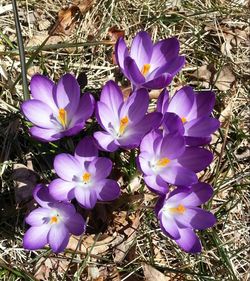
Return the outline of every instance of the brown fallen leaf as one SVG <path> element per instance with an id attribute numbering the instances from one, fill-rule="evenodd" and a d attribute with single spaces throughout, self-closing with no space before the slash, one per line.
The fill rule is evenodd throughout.
<path id="1" fill-rule="evenodd" d="M 227 66 L 223 66 L 221 70 L 217 75 L 215 78 L 215 84 L 214 84 L 219 90 L 224 91 L 230 90 L 232 85 L 235 81 L 235 77 L 233 73 L 229 67 Z"/>
<path id="2" fill-rule="evenodd" d="M 108 33 L 109 36 L 111 41 L 114 42 L 112 56 L 112 60 L 113 64 L 117 64 L 115 56 L 115 44 L 117 40 L 121 37 L 124 37 L 125 35 L 125 31 L 117 28 L 116 26 L 113 26 L 109 28 Z"/>
<path id="3" fill-rule="evenodd" d="M 96 0 L 75 0 L 71 3 L 74 5 L 78 7 L 81 13 L 87 12 L 93 5 L 95 1 Z"/>
<path id="4" fill-rule="evenodd" d="M 144 274 L 145 280 L 146 281 L 173 281 L 177 279 L 173 279 L 170 277 L 166 276 L 162 273 L 156 269 L 149 265 L 145 263 L 143 263 L 142 266 Z"/>

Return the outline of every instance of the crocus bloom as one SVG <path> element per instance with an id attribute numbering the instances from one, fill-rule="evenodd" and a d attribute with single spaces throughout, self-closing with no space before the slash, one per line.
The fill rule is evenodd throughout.
<path id="1" fill-rule="evenodd" d="M 59 178 L 52 181 L 49 186 L 50 193 L 55 199 L 63 201 L 75 198 L 82 206 L 89 209 L 94 207 L 97 201 L 97 200 L 104 201 L 110 201 L 116 199 L 120 194 L 120 188 L 116 181 L 106 178 L 110 173 L 112 169 L 112 163 L 110 159 L 103 157 L 98 157 L 98 151 L 92 137 L 84 137 L 76 147 L 74 156 L 64 153 L 56 156 L 54 162 L 54 168 Z"/>
<path id="2" fill-rule="evenodd" d="M 149 103 L 149 96 L 146 89 L 140 89 L 136 91 L 125 101 L 123 99 L 123 95 L 120 88 L 118 86 L 114 81 L 108 81 L 102 90 L 100 100 L 97 104 L 96 115 L 98 122 L 105 131 L 100 131 L 93 134 L 101 149 L 112 152 L 116 150 L 120 147 L 129 149 L 139 146 L 141 140 L 144 135 L 153 128 L 158 126 L 161 120 L 162 114 L 156 112 L 154 113 L 150 113 L 146 115 Z"/>
<path id="3" fill-rule="evenodd" d="M 213 158 L 212 153 L 205 149 L 197 147 L 186 147 L 184 137 L 177 133 L 163 134 L 163 132 L 159 130 L 154 130 L 146 135 L 143 139 L 140 146 L 140 153 L 138 157 L 138 163 L 139 167 L 143 173 L 145 182 L 152 190 L 158 193 L 164 193 L 168 192 L 168 183 L 177 185 L 186 186 L 192 185 L 198 181 L 196 173 L 207 167 L 211 162 Z"/>
<path id="4" fill-rule="evenodd" d="M 213 191 L 210 185 L 203 183 L 197 183 L 189 187 L 179 187 L 172 192 L 165 196 L 160 197 L 160 198 L 156 205 L 156 211 L 160 224 L 161 229 L 165 235 L 175 240 L 176 243 L 185 251 L 191 253 L 197 253 L 201 251 L 201 243 L 194 230 L 203 230 L 213 226 L 217 222 L 213 214 L 198 207 L 202 204 L 206 202 L 211 198 Z"/>
<path id="5" fill-rule="evenodd" d="M 30 129 L 30 132 L 33 137 L 45 142 L 57 140 L 65 136 L 75 135 L 84 128 L 85 122 L 92 114 L 94 109 L 94 100 L 92 96 L 86 93 L 80 98 L 80 87 L 75 77 L 70 74 L 63 75 L 56 86 L 49 78 L 42 75 L 37 74 L 32 77 L 30 84 L 31 93 L 33 99 L 24 102 L 21 107 L 24 114 L 35 126 Z"/>
<path id="6" fill-rule="evenodd" d="M 215 103 L 215 96 L 213 92 L 209 91 L 205 92 L 195 93 L 191 86 L 185 86 L 176 92 L 174 96 L 170 100 L 168 90 L 163 90 L 157 101 L 157 110 L 162 113 L 167 115 L 163 119 L 162 125 L 164 129 L 168 130 L 169 124 L 173 122 L 168 120 L 170 116 L 165 113 L 173 113 L 177 115 L 180 119 L 177 123 L 182 123 L 183 127 L 181 130 L 185 136 L 185 140 L 187 145 L 194 146 L 203 145 L 209 143 L 211 139 L 211 134 L 217 130 L 219 126 L 219 122 L 217 119 L 210 117 L 212 111 Z M 178 124 L 177 127 L 182 126 Z"/>
<path id="7" fill-rule="evenodd" d="M 41 206 L 33 211 L 27 216 L 25 220 L 27 224 L 32 225 L 25 234 L 23 240 L 23 247 L 30 250 L 34 250 L 42 248 L 48 243 L 52 249 L 56 253 L 61 252 L 65 249 L 67 245 L 69 240 L 70 234 L 81 235 L 85 230 L 85 222 L 81 215 L 77 213 L 73 205 L 69 203 L 60 203 L 54 200 L 49 193 L 47 187 L 43 185 L 38 185 L 35 189 L 33 195 L 38 204 Z"/>
<path id="8" fill-rule="evenodd" d="M 129 52 L 123 38 L 121 36 L 118 40 L 115 47 L 115 52 L 116 60 L 122 72 L 131 82 L 135 87 L 140 88 L 142 87 L 150 89 L 160 89 L 166 87 L 183 66 L 185 62 L 185 58 L 183 56 L 179 56 L 179 41 L 175 38 L 165 39 L 153 44 L 148 33 L 144 31 L 140 31 L 135 37 L 132 42 L 130 53 Z"/>

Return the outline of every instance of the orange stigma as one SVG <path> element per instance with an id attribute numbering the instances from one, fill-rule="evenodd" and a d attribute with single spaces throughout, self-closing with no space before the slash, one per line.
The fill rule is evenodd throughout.
<path id="1" fill-rule="evenodd" d="M 61 108 L 60 107 L 59 112 L 58 118 L 63 127 L 66 127 L 67 121 L 67 111 L 65 109 Z"/>
<path id="2" fill-rule="evenodd" d="M 129 120 L 127 116 L 123 117 L 120 121 L 119 133 L 121 136 L 124 132 L 127 126 L 128 126 Z"/>
<path id="3" fill-rule="evenodd" d="M 174 208 L 170 208 L 170 211 L 174 213 L 183 214 L 186 210 L 186 208 L 181 204 L 178 205 L 178 206 Z"/>
<path id="4" fill-rule="evenodd" d="M 51 216 L 50 223 L 57 223 L 58 221 L 58 220 L 57 216 L 53 216 L 52 218 Z"/>
<path id="5" fill-rule="evenodd" d="M 85 172 L 82 176 L 82 179 L 84 183 L 88 183 L 90 181 L 91 175 L 91 174 L 86 172 L 86 174 Z"/>
<path id="6" fill-rule="evenodd" d="M 150 69 L 151 65 L 149 64 L 144 64 L 141 70 L 141 72 L 144 76 L 147 75 Z"/>
<path id="7" fill-rule="evenodd" d="M 169 164 L 170 160 L 171 159 L 165 158 L 163 158 L 157 161 L 157 166 L 164 167 L 168 164 Z"/>
<path id="8" fill-rule="evenodd" d="M 185 123 L 187 122 L 187 119 L 184 117 L 182 117 L 181 120 L 184 124 Z"/>

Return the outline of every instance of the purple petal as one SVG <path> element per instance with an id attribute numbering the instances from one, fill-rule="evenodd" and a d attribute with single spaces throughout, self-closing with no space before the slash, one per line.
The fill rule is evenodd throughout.
<path id="1" fill-rule="evenodd" d="M 189 113 L 188 118 L 188 120 L 190 120 L 201 117 L 208 116 L 210 115 L 214 107 L 215 103 L 215 96 L 214 92 L 208 91 L 206 92 L 195 93 L 195 98 L 193 106 Z"/>
<path id="2" fill-rule="evenodd" d="M 53 252 L 58 253 L 63 251 L 66 247 L 69 241 L 69 237 L 70 235 L 68 230 L 64 223 L 57 223 L 59 224 L 54 224 L 51 228 L 48 235 L 48 241 L 53 251 Z"/>
<path id="3" fill-rule="evenodd" d="M 72 192 L 73 188 L 74 190 L 75 184 L 74 182 L 68 182 L 59 178 L 54 180 L 49 184 L 49 191 L 52 197 L 60 201 L 68 201 L 73 199 L 74 197 L 74 193 Z"/>
<path id="4" fill-rule="evenodd" d="M 141 142 L 140 146 L 140 150 L 143 151 L 154 153 L 154 147 L 153 145 L 157 138 L 161 138 L 162 136 L 162 135 L 161 131 L 157 130 L 154 130 L 152 131 L 146 135 L 144 137 Z"/>
<path id="5" fill-rule="evenodd" d="M 205 203 L 206 202 L 211 198 L 213 194 L 213 190 L 211 186 L 208 184 L 199 182 L 191 186 L 191 193 L 186 196 L 182 201 L 182 204 L 186 206 L 198 206 Z"/>
<path id="6" fill-rule="evenodd" d="M 124 71 L 124 61 L 126 56 L 127 58 L 128 54 L 128 50 L 123 37 L 120 37 L 117 41 L 115 47 L 115 53 L 116 61 L 120 68 Z"/>
<path id="7" fill-rule="evenodd" d="M 172 78 L 181 70 L 185 63 L 185 57 L 181 56 L 178 56 L 169 61 L 160 67 L 155 69 L 147 78 L 148 80 L 151 79 L 153 78 L 151 77 L 156 77 L 166 73 L 170 74 Z"/>
<path id="8" fill-rule="evenodd" d="M 54 198 L 50 195 L 49 190 L 49 188 L 42 184 L 39 184 L 34 188 L 33 192 L 33 196 L 37 203 L 41 206 L 45 208 L 51 208 L 50 205 L 55 202 Z"/>
<path id="9" fill-rule="evenodd" d="M 186 145 L 191 146 L 202 146 L 210 143 L 212 138 L 210 137 L 212 136 L 206 137 L 189 137 L 185 136 Z"/>
<path id="10" fill-rule="evenodd" d="M 46 208 L 38 208 L 34 210 L 25 218 L 25 222 L 30 225 L 33 226 L 39 226 L 44 224 L 45 222 L 45 220 L 44 219 L 50 216 L 51 210 Z"/>
<path id="11" fill-rule="evenodd" d="M 206 137 L 210 135 L 216 131 L 219 127 L 220 126 L 220 122 L 216 119 L 211 117 L 200 117 L 202 118 L 194 119 L 191 121 L 184 124 L 185 132 L 185 136 L 200 137 Z"/>
<path id="12" fill-rule="evenodd" d="M 110 201 L 114 200 L 120 196 L 120 188 L 117 182 L 113 180 L 109 179 L 106 179 L 101 182 L 98 183 L 97 199 L 101 201 Z"/>
<path id="13" fill-rule="evenodd" d="M 160 226 L 162 230 L 165 234 L 169 236 L 173 239 L 177 239 L 180 237 L 179 230 L 176 223 L 175 223 L 174 219 L 170 216 L 166 216 L 163 211 L 160 211 L 158 215 L 158 218 L 160 222 Z"/>
<path id="14" fill-rule="evenodd" d="M 64 135 L 63 133 L 59 132 L 55 129 L 45 129 L 38 127 L 35 126 L 31 128 L 30 127 L 29 131 L 31 135 L 35 138 L 40 141 L 46 142 L 50 142 L 55 141 L 63 137 Z"/>
<path id="15" fill-rule="evenodd" d="M 160 195 L 158 198 L 158 199 L 155 205 L 155 213 L 158 218 L 159 211 L 160 212 L 165 202 L 166 195 Z"/>
<path id="16" fill-rule="evenodd" d="M 66 181 L 72 181 L 74 177 L 75 176 L 83 173 L 83 167 L 81 167 L 79 161 L 73 156 L 69 154 L 63 153 L 58 155 L 57 155 L 54 160 L 54 168 L 56 172 L 59 177 Z"/>
<path id="17" fill-rule="evenodd" d="M 149 77 L 148 78 L 146 82 L 141 85 L 144 87 L 150 89 L 161 89 L 169 85 L 171 82 L 173 78 L 172 74 L 166 73 L 158 75 L 153 76 L 153 75 Z"/>
<path id="18" fill-rule="evenodd" d="M 168 112 L 172 112 L 176 114 L 181 118 L 187 118 L 188 115 L 193 105 L 194 101 L 194 93 L 192 87 L 188 86 L 186 86 L 177 91 L 169 103 Z"/>
<path id="19" fill-rule="evenodd" d="M 184 153 L 178 158 L 178 162 L 183 166 L 197 173 L 203 170 L 212 162 L 213 158 L 213 154 L 209 151 L 203 148 L 195 147 L 187 147 Z"/>
<path id="20" fill-rule="evenodd" d="M 55 89 L 55 97 L 56 103 L 58 107 L 66 110 L 68 117 L 71 120 L 79 105 L 80 97 L 80 88 L 78 83 L 75 77 L 72 75 L 68 73 L 68 74 L 63 75 L 59 81 Z"/>
<path id="21" fill-rule="evenodd" d="M 88 172 L 92 175 L 93 175 L 95 181 L 98 181 L 104 179 L 111 173 L 112 167 L 112 162 L 110 159 L 103 157 L 98 157 L 98 158 L 94 160 L 89 164 L 88 168 Z"/>
<path id="22" fill-rule="evenodd" d="M 144 180 L 147 186 L 149 186 L 152 190 L 153 191 L 159 194 L 166 194 L 168 192 L 169 188 L 167 183 L 158 175 L 156 175 L 146 176 L 148 175 L 144 176 Z"/>
<path id="23" fill-rule="evenodd" d="M 166 201 L 168 205 L 178 205 L 187 197 L 190 192 L 190 189 L 188 188 L 182 187 L 178 187 L 174 190 L 169 194 L 168 193 L 168 197 Z"/>
<path id="24" fill-rule="evenodd" d="M 154 171 L 152 169 L 150 165 L 150 161 L 151 161 L 153 156 L 152 154 L 147 152 L 148 151 L 144 151 L 140 153 L 138 159 L 140 166 L 141 169 L 144 174 L 148 176 L 153 175 L 154 175 Z"/>
<path id="25" fill-rule="evenodd" d="M 160 67 L 167 62 L 178 56 L 179 52 L 179 42 L 175 37 L 159 41 L 153 46 L 153 50 L 151 59 L 150 63 L 153 69 Z"/>
<path id="26" fill-rule="evenodd" d="M 55 125 L 51 122 L 51 118 L 53 114 L 52 110 L 48 105 L 41 101 L 37 100 L 29 100 L 22 103 L 21 108 L 25 116 L 34 124 L 40 127 L 45 128 L 51 129 L 55 128 Z"/>
<path id="27" fill-rule="evenodd" d="M 138 68 L 137 64 L 136 63 L 132 58 L 128 56 L 128 57 L 125 58 L 124 63 L 124 68 L 126 75 L 127 73 L 127 78 L 130 80 L 133 85 L 140 85 L 144 83 L 145 81 L 145 79 L 143 75 Z"/>
<path id="28" fill-rule="evenodd" d="M 140 70 L 141 70 L 144 64 L 149 64 L 152 55 L 153 49 L 153 45 L 150 37 L 148 33 L 144 31 L 141 31 L 137 33 L 137 34 L 134 38 L 131 45 L 131 49 L 130 53 L 132 58 L 136 63 Z"/>
<path id="29" fill-rule="evenodd" d="M 157 100 L 157 111 L 162 113 L 163 114 L 167 112 L 167 110 L 169 103 L 169 93 L 166 88 L 164 89 L 163 90 L 159 96 Z"/>
<path id="30" fill-rule="evenodd" d="M 140 121 L 145 115 L 147 111 L 149 103 L 149 97 L 148 93 L 146 89 L 140 89 L 136 91 L 126 100 L 126 101 L 123 105 L 120 112 L 120 119 L 125 117 L 127 115 L 130 121 L 131 122 L 136 123 Z"/>
<path id="31" fill-rule="evenodd" d="M 85 137 L 78 143 L 78 144 L 75 151 L 75 158 L 82 164 L 84 164 L 85 161 L 91 161 L 95 159 L 98 155 L 98 150 L 93 137 L 89 136 Z"/>
<path id="32" fill-rule="evenodd" d="M 24 235 L 23 242 L 23 246 L 25 249 L 34 250 L 43 248 L 48 242 L 48 241 L 47 237 L 50 229 L 50 225 L 48 224 L 44 224 L 46 225 L 38 226 L 34 226 L 29 228 Z"/>
<path id="33" fill-rule="evenodd" d="M 53 88 L 55 84 L 48 78 L 46 76 L 38 74 L 36 74 L 32 76 L 30 83 L 30 88 L 32 96 L 35 99 L 43 102 L 49 106 L 53 111 L 57 111 L 58 109 L 55 103 L 53 93 Z"/>
<path id="34" fill-rule="evenodd" d="M 118 144 L 117 146 L 114 142 L 114 137 L 108 133 L 107 132 L 103 132 L 99 131 L 94 133 L 94 137 L 98 143 L 100 149 L 107 151 L 112 152 L 118 149 Z"/>
<path id="35" fill-rule="evenodd" d="M 86 227 L 86 223 L 83 218 L 79 213 L 75 213 L 74 215 L 70 217 L 70 220 L 66 221 L 65 224 L 67 227 L 70 233 L 72 233 L 74 235 L 80 235 L 84 232 L 85 232 Z"/>
<path id="36" fill-rule="evenodd" d="M 191 253 L 200 253 L 201 251 L 201 244 L 199 239 L 192 229 L 186 228 L 179 228 L 180 238 L 176 240 L 176 243 L 185 251 Z"/>
<path id="37" fill-rule="evenodd" d="M 84 123 L 79 123 L 81 124 L 77 124 L 69 129 L 63 132 L 62 131 L 62 135 L 67 136 L 72 136 L 76 135 L 81 131 L 84 129 Z"/>
<path id="38" fill-rule="evenodd" d="M 104 130 L 108 131 L 112 133 L 114 129 L 114 127 L 118 127 L 120 122 L 118 115 L 118 110 L 117 112 L 113 112 L 111 108 L 109 108 L 109 106 L 102 102 L 97 102 L 96 113 L 96 115 L 95 113 L 98 122 Z"/>
<path id="39" fill-rule="evenodd" d="M 58 202 L 53 203 L 52 208 L 53 206 L 53 209 L 57 210 L 57 211 L 62 217 L 63 222 L 70 220 L 70 219 L 76 212 L 75 206 L 68 202 L 60 202 L 56 201 Z"/>
<path id="40" fill-rule="evenodd" d="M 84 207 L 88 209 L 92 209 L 95 205 L 97 201 L 97 197 L 96 192 L 95 190 L 90 188 L 90 189 L 85 188 L 87 189 L 82 188 L 78 187 L 80 188 L 75 188 L 74 191 L 76 200 Z"/>
<path id="41" fill-rule="evenodd" d="M 176 134 L 183 135 L 184 133 L 184 128 L 183 123 L 180 118 L 179 116 L 174 113 L 168 112 L 167 111 L 164 115 L 162 123 L 162 125 L 164 129 L 164 133 L 167 134 Z"/>

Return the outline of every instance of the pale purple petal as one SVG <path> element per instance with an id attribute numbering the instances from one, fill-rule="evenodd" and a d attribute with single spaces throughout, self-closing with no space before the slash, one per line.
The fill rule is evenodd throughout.
<path id="1" fill-rule="evenodd" d="M 99 131 L 94 133 L 94 137 L 98 143 L 100 149 L 107 151 L 112 152 L 118 149 L 118 145 L 114 143 L 114 137 L 108 133 L 107 132 L 103 132 Z"/>
<path id="2" fill-rule="evenodd" d="M 75 213 L 75 214 L 71 216 L 69 220 L 65 221 L 65 225 L 66 225 L 70 233 L 72 233 L 74 235 L 80 235 L 84 232 L 85 232 L 86 227 L 86 223 L 83 218 L 79 213 Z"/>
<path id="3" fill-rule="evenodd" d="M 124 64 L 124 68 L 126 75 L 127 73 L 127 78 L 130 80 L 133 85 L 140 85 L 144 83 L 145 81 L 145 79 L 143 75 L 138 68 L 138 67 L 135 62 L 132 58 L 128 56 L 128 57 L 125 58 Z"/>
<path id="4" fill-rule="evenodd" d="M 154 192 L 161 194 L 166 194 L 168 192 L 169 188 L 167 183 L 158 175 L 149 175 L 151 176 L 145 175 L 144 178 L 144 180 L 147 186 L 151 188 Z"/>
<path id="5" fill-rule="evenodd" d="M 164 74 L 154 75 L 150 75 L 150 77 L 147 77 L 147 81 L 141 85 L 144 87 L 150 89 L 161 89 L 169 85 L 171 82 L 173 78 L 173 75 L 168 73 L 162 73 Z"/>
<path id="6" fill-rule="evenodd" d="M 75 176 L 83 173 L 83 167 L 81 167 L 79 161 L 73 156 L 69 154 L 63 153 L 58 155 L 57 155 L 54 160 L 54 168 L 56 172 L 59 177 L 66 181 L 72 181 L 74 177 Z"/>
<path id="7" fill-rule="evenodd" d="M 167 134 L 174 134 L 178 133 L 179 135 L 183 135 L 184 133 L 184 128 L 183 123 L 180 118 L 179 116 L 174 113 L 168 112 L 167 111 L 164 115 L 162 123 L 162 125 L 164 129 L 164 133 Z"/>
<path id="8" fill-rule="evenodd" d="M 174 58 L 160 67 L 155 69 L 147 78 L 148 80 L 161 75 L 164 73 L 167 73 L 171 75 L 171 77 L 173 77 L 181 70 L 185 63 L 185 57 L 181 56 L 177 56 L 179 57 Z"/>
<path id="9" fill-rule="evenodd" d="M 185 136 L 200 137 L 206 137 L 213 133 L 219 128 L 220 124 L 220 123 L 217 119 L 210 117 L 200 117 L 202 118 L 194 119 L 191 121 L 184 124 L 185 132 Z"/>
<path id="10" fill-rule="evenodd" d="M 62 180 L 62 179 L 59 178 L 54 180 L 49 184 L 49 192 L 54 199 L 61 201 L 68 201 L 73 199 L 74 197 L 73 188 L 74 190 L 75 184 L 75 183 Z"/>
<path id="11" fill-rule="evenodd" d="M 128 50 L 123 37 L 120 37 L 117 41 L 115 47 L 115 53 L 116 61 L 120 68 L 124 71 L 124 60 L 128 55 Z"/>
<path id="12" fill-rule="evenodd" d="M 51 212 L 51 210 L 47 208 L 38 208 L 34 210 L 25 218 L 25 222 L 30 225 L 33 226 L 38 226 L 42 225 L 46 222 L 46 218 L 48 218 L 50 216 Z"/>
<path id="13" fill-rule="evenodd" d="M 63 251 L 66 247 L 69 241 L 69 237 L 70 237 L 69 231 L 65 225 L 64 224 L 64 223 L 53 224 L 49 232 L 48 237 L 48 241 L 53 251 L 53 252 L 58 253 Z"/>
<path id="14" fill-rule="evenodd" d="M 79 123 L 81 124 L 77 124 L 72 127 L 69 129 L 62 132 L 62 135 L 65 136 L 72 136 L 77 134 L 84 129 L 84 123 Z"/>
<path id="15" fill-rule="evenodd" d="M 90 136 L 86 136 L 88 137 L 84 137 L 78 144 L 75 150 L 75 158 L 83 165 L 85 161 L 91 161 L 95 159 L 98 155 L 98 151 L 94 138 Z"/>
<path id="16" fill-rule="evenodd" d="M 55 202 L 54 198 L 50 195 L 48 187 L 42 184 L 38 184 L 34 189 L 33 192 L 33 196 L 37 203 L 41 206 L 45 208 L 51 208 L 51 203 L 53 203 Z"/>
<path id="17" fill-rule="evenodd" d="M 63 137 L 64 135 L 63 133 L 58 131 L 59 130 L 52 128 L 54 129 L 46 129 L 35 126 L 33 126 L 33 127 L 29 129 L 30 134 L 35 138 L 40 141 L 45 142 L 52 142 L 57 140 Z"/>
<path id="18" fill-rule="evenodd" d="M 169 93 L 166 88 L 164 89 L 163 90 L 159 96 L 157 100 L 157 111 L 163 113 L 163 114 L 167 112 L 167 110 L 169 103 Z"/>
<path id="19" fill-rule="evenodd" d="M 106 179 L 102 181 L 97 183 L 97 199 L 101 201 L 110 201 L 114 200 L 120 196 L 120 188 L 117 182 L 113 180 L 109 179 Z"/>
<path id="20" fill-rule="evenodd" d="M 150 165 L 150 162 L 154 156 L 153 154 L 146 152 L 148 151 L 144 151 L 140 153 L 138 159 L 140 166 L 140 167 L 142 171 L 145 175 L 154 175 L 154 171 L 152 169 Z"/>
<path id="21" fill-rule="evenodd" d="M 48 242 L 48 239 L 47 239 L 50 228 L 50 225 L 48 224 L 44 224 L 46 225 L 38 226 L 33 226 L 28 229 L 24 235 L 23 240 L 23 246 L 25 249 L 34 250 L 43 248 Z"/>
<path id="22" fill-rule="evenodd" d="M 92 175 L 93 175 L 95 181 L 98 181 L 105 178 L 111 173 L 112 167 L 112 161 L 109 159 L 105 157 L 98 157 L 89 164 L 88 168 L 88 172 Z"/>
<path id="23" fill-rule="evenodd" d="M 115 127 L 119 127 L 120 122 L 118 114 L 118 110 L 117 112 L 113 112 L 111 108 L 109 106 L 102 102 L 97 102 L 96 113 L 96 115 L 95 113 L 98 122 L 104 130 L 108 131 L 108 132 L 112 133 Z"/>
<path id="24" fill-rule="evenodd" d="M 191 253 L 197 253 L 201 252 L 201 244 L 199 239 L 193 230 L 188 228 L 179 228 L 180 238 L 176 240 L 176 243 L 185 251 Z"/>
<path id="25" fill-rule="evenodd" d="M 160 211 L 158 215 L 158 220 L 159 218 L 161 228 L 164 233 L 169 236 L 173 239 L 177 239 L 180 237 L 179 230 L 176 223 L 175 223 L 174 219 L 170 216 L 165 215 L 164 212 L 165 211 Z"/>
<path id="26" fill-rule="evenodd" d="M 90 188 L 85 188 L 77 187 L 79 188 L 75 188 L 74 191 L 76 200 L 84 207 L 88 209 L 92 209 L 95 205 L 97 201 L 97 195 L 95 190 Z"/>
<path id="27" fill-rule="evenodd" d="M 34 124 L 40 127 L 50 129 L 55 128 L 55 124 L 51 122 L 51 118 L 53 115 L 52 109 L 45 103 L 39 100 L 29 100 L 22 103 L 21 108 L 25 116 Z"/>
<path id="28" fill-rule="evenodd" d="M 146 135 L 144 137 L 141 142 L 140 147 L 140 149 L 141 151 L 152 152 L 150 153 L 154 154 L 154 144 L 157 138 L 161 138 L 162 136 L 162 135 L 161 131 L 157 130 L 154 130 L 152 131 Z"/>

